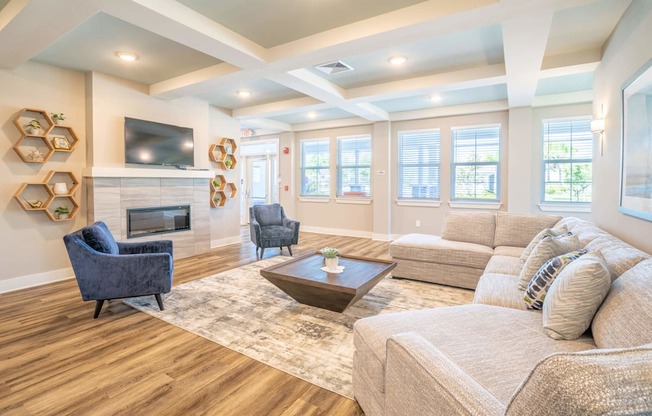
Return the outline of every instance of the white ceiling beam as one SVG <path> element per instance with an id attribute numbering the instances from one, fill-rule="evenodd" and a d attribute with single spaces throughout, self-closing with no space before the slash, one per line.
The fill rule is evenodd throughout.
<path id="1" fill-rule="evenodd" d="M 594 72 L 597 68 L 601 60 L 602 56 L 601 50 L 589 50 L 580 52 L 544 57 L 539 77 L 542 78 L 548 78 L 590 72 Z"/>
<path id="2" fill-rule="evenodd" d="M 230 75 L 243 75 L 241 69 L 228 63 L 224 62 L 219 64 L 184 74 L 161 82 L 149 85 L 150 95 L 166 99 L 172 99 L 184 96 L 198 94 L 216 86 L 208 85 L 219 79 L 224 80 Z"/>
<path id="3" fill-rule="evenodd" d="M 201 14 L 173 0 L 105 0 L 103 10 L 106 13 L 147 30 L 240 68 L 255 69 L 265 65 L 267 50 L 261 46 L 239 34 L 230 30 Z"/>
<path id="4" fill-rule="evenodd" d="M 329 129 L 343 127 L 349 127 L 363 125 L 369 125 L 370 121 L 363 118 L 355 117 L 349 118 L 335 119 L 316 122 L 303 123 L 293 124 L 292 127 L 294 132 L 316 130 Z"/>
<path id="5" fill-rule="evenodd" d="M 233 117 L 241 119 L 264 117 L 275 117 L 305 111 L 314 111 L 331 108 L 332 106 L 312 97 L 304 97 L 299 98 L 241 108 L 233 110 Z"/>
<path id="6" fill-rule="evenodd" d="M 549 10 L 537 10 L 536 13 L 529 12 L 525 15 L 505 21 L 502 26 L 505 62 L 507 77 L 509 107 L 531 106 L 536 92 L 538 77 L 542 64 L 553 16 L 553 12 Z"/>
<path id="7" fill-rule="evenodd" d="M 293 127 L 290 124 L 264 118 L 250 118 L 242 122 L 242 125 L 248 128 L 269 130 L 277 132 L 286 131 L 293 131 Z"/>
<path id="8" fill-rule="evenodd" d="M 338 107 L 353 114 L 371 121 L 380 121 L 388 119 L 388 114 L 383 110 L 369 103 L 352 103 L 346 99 L 343 89 L 319 76 L 305 69 L 300 69 L 286 73 L 270 76 L 268 79 L 322 101 L 333 106 Z"/>
<path id="9" fill-rule="evenodd" d="M 31 59 L 68 32 L 98 12 L 99 8 L 97 1 L 85 1 L 81 2 L 73 8 L 69 7 L 62 7 L 57 2 L 45 0 L 11 0 L 0 12 L 0 68 L 14 69 Z M 51 22 L 47 30 L 43 30 L 43 22 Z M 39 35 L 25 36 L 32 33 Z"/>
<path id="10" fill-rule="evenodd" d="M 541 95 L 534 97 L 532 107 L 538 107 L 553 106 L 584 103 L 589 103 L 593 101 L 593 90 L 583 90 L 574 92 L 557 94 Z"/>
<path id="11" fill-rule="evenodd" d="M 485 113 L 489 112 L 504 111 L 509 108 L 507 100 L 498 100 L 500 101 L 495 101 L 469 104 L 454 106 L 432 108 L 420 110 L 416 110 L 392 113 L 390 116 L 390 121 L 399 121 L 419 119 L 445 117 L 461 115 Z"/>

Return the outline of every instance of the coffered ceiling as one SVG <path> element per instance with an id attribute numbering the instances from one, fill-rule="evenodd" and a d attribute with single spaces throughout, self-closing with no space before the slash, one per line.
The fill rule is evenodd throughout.
<path id="1" fill-rule="evenodd" d="M 603 47 L 631 0 L 269 0 L 65 0 L 0 0 L 0 67 L 10 71 L 31 60 L 80 71 L 96 71 L 149 85 L 150 94 L 165 100 L 188 96 L 200 98 L 231 113 L 247 127 L 281 130 L 309 129 L 310 123 L 353 124 L 498 110 L 512 107 L 591 102 L 593 73 L 601 58 Z M 328 75 L 313 67 L 338 60 L 352 67 L 352 71 Z M 140 57 L 134 62 L 120 62 L 115 53 L 129 51 Z M 395 55 L 407 58 L 403 65 L 392 65 L 387 60 Z M 252 93 L 247 98 L 235 94 L 243 89 Z"/>

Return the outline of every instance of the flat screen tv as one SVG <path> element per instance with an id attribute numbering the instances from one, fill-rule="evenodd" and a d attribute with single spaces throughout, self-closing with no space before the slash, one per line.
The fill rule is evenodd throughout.
<path id="1" fill-rule="evenodd" d="M 125 162 L 129 164 L 144 164 L 183 167 L 194 166 L 194 140 L 192 128 L 182 127 L 155 122 L 125 117 Z"/>

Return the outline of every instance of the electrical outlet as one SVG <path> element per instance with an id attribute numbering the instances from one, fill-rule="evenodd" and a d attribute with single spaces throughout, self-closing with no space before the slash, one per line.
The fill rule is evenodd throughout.
<path id="1" fill-rule="evenodd" d="M 421 226 L 421 222 L 420 220 L 416 220 L 416 227 L 420 227 Z"/>

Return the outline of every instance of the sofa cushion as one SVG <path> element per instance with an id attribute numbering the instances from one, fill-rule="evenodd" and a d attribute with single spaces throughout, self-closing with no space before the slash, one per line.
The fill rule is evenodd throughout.
<path id="1" fill-rule="evenodd" d="M 422 234 L 409 234 L 399 238 L 390 244 L 390 253 L 394 259 L 408 259 L 416 261 L 465 266 L 480 269 L 484 269 L 493 253 L 492 249 L 486 246 L 472 243 L 445 240 L 441 237 Z"/>
<path id="2" fill-rule="evenodd" d="M 119 248 L 114 238 L 104 223 L 100 222 L 95 223 L 82 229 L 82 235 L 84 240 L 90 247 L 99 252 L 116 255 L 119 254 Z"/>
<path id="3" fill-rule="evenodd" d="M 496 222 L 494 246 L 509 246 L 526 247 L 535 236 L 543 229 L 552 227 L 562 218 L 558 216 L 544 215 L 534 214 L 528 214 L 496 212 Z"/>
<path id="4" fill-rule="evenodd" d="M 588 329 L 596 312 L 607 295 L 611 286 L 611 277 L 600 252 L 591 252 L 577 259 L 563 269 L 548 291 L 543 307 L 543 325 L 546 332 L 552 339 L 564 339 L 569 340 L 576 339 Z"/>
<path id="5" fill-rule="evenodd" d="M 599 348 L 619 348 L 636 346 L 652 342 L 652 259 L 641 262 L 620 276 L 617 280 L 613 282 L 609 293 L 596 314 L 592 324 L 592 333 Z"/>
<path id="6" fill-rule="evenodd" d="M 584 254 L 586 254 L 586 250 L 580 250 L 557 256 L 549 260 L 538 270 L 530 281 L 525 291 L 524 300 L 528 308 L 540 310 L 542 309 L 546 294 L 555 279 L 567 265 Z"/>
<path id="7" fill-rule="evenodd" d="M 571 235 L 563 234 L 557 237 L 553 237 L 549 235 L 545 235 L 541 241 L 536 246 L 526 261 L 520 273 L 520 280 L 519 289 L 525 290 L 529 282 L 535 274 L 546 261 L 556 256 L 579 249 L 579 241 L 576 235 Z"/>
<path id="8" fill-rule="evenodd" d="M 368 376 L 384 378 L 387 340 L 393 335 L 408 332 L 417 332 L 468 374 L 505 404 L 521 382 L 539 360 L 552 353 L 578 351 L 595 348 L 591 338 L 584 337 L 575 341 L 555 341 L 546 336 L 541 325 L 541 314 L 532 312 L 492 306 L 475 304 L 380 315 L 361 319 L 354 324 L 354 342 L 356 350 L 365 349 L 367 354 L 373 354 L 374 359 L 365 361 Z"/>
<path id="9" fill-rule="evenodd" d="M 485 273 L 494 273 L 511 275 L 518 276 L 521 268 L 519 259 L 515 257 L 500 255 L 493 255 L 489 261 L 485 269 Z"/>
<path id="10" fill-rule="evenodd" d="M 559 236 L 568 232 L 568 228 L 564 225 L 563 226 L 551 228 L 546 228 L 542 230 L 530 241 L 522 252 L 520 256 L 521 266 L 523 266 L 531 254 L 534 249 L 543 238 L 545 235 Z"/>
<path id="11" fill-rule="evenodd" d="M 611 274 L 613 279 L 617 278 L 640 262 L 650 258 L 650 255 L 639 250 L 610 235 L 604 235 L 595 239 L 586 245 L 587 251 L 600 250 L 604 257 L 608 268 Z"/>
<path id="12" fill-rule="evenodd" d="M 494 249 L 494 255 L 499 255 L 520 258 L 521 254 L 523 253 L 524 249 L 523 247 L 503 246 L 496 246 Z"/>
<path id="13" fill-rule="evenodd" d="M 491 213 L 485 213 L 449 211 L 446 215 L 441 237 L 446 240 L 473 243 L 482 245 L 493 248 L 494 246 L 495 222 L 495 214 Z"/>
<path id="14" fill-rule="evenodd" d="M 533 370 L 519 387 L 508 406 L 506 415 L 546 414 L 567 415 L 602 415 L 649 414 L 652 407 L 652 344 L 636 348 L 615 350 L 591 350 L 582 352 L 555 354 L 545 358 L 535 366 Z"/>
<path id="15" fill-rule="evenodd" d="M 528 309 L 523 301 L 524 292 L 518 288 L 519 282 L 518 276 L 495 273 L 484 273 L 478 282 L 474 296 L 473 303 L 491 305 L 523 310 Z"/>

